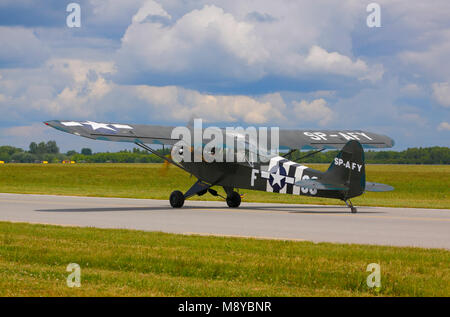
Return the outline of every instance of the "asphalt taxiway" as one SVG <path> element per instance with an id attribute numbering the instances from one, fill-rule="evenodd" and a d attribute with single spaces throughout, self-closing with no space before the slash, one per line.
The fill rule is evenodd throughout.
<path id="1" fill-rule="evenodd" d="M 358 213 L 352 215 L 346 206 L 331 206 L 253 203 L 242 203 L 241 207 L 234 209 L 228 208 L 225 202 L 187 201 L 182 209 L 173 209 L 166 200 L 54 196 L 50 195 L 0 194 L 0 221 L 7 221 L 104 228 L 119 228 L 189 234 L 249 237 L 273 239 L 306 240 L 316 242 L 328 242 L 421 247 L 450 249 L 450 209 L 425 209 L 411 208 L 365 207 L 358 206 Z"/>

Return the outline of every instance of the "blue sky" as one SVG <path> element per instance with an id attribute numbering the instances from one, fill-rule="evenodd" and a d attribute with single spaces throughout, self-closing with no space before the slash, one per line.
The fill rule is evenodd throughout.
<path id="1" fill-rule="evenodd" d="M 66 6 L 72 1 L 2 0 L 0 7 L 0 144 L 11 144 L 26 148 L 31 141 L 56 140 L 63 151 L 88 147 L 98 151 L 124 149 L 125 145 L 91 140 L 63 134 L 44 126 L 41 121 L 53 119 L 86 120 L 107 122 L 183 125 L 194 115 L 200 116 L 213 125 L 227 126 L 236 125 L 276 126 L 292 128 L 343 129 L 362 129 L 389 135 L 396 141 L 396 149 L 418 146 L 450 146 L 450 1 L 434 0 L 433 5 L 417 0 L 377 1 L 381 8 L 381 28 L 369 28 L 366 23 L 368 1 L 304 1 L 230 0 L 224 1 L 176 0 L 92 0 L 76 1 L 81 7 L 81 28 L 66 27 Z"/>

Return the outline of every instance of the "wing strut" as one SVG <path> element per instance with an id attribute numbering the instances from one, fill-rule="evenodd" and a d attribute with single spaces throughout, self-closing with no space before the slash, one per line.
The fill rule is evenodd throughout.
<path id="1" fill-rule="evenodd" d="M 324 148 L 317 150 L 313 152 L 301 157 L 296 160 L 298 162 L 300 160 L 316 154 L 325 150 L 327 148 Z M 292 149 L 294 150 L 290 150 L 287 154 L 283 155 L 284 158 L 288 157 L 290 159 L 291 154 L 296 151 L 298 151 L 298 149 Z"/>
<path id="2" fill-rule="evenodd" d="M 191 172 L 181 165 L 177 163 L 171 159 L 163 155 L 152 149 L 148 146 L 143 143 L 137 142 L 134 143 L 138 146 L 139 146 L 166 161 L 180 168 L 189 173 Z"/>

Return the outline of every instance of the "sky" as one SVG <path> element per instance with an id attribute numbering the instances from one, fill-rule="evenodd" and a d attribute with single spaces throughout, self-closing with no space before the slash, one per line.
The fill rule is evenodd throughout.
<path id="1" fill-rule="evenodd" d="M 201 117 L 213 126 L 260 126 L 307 129 L 360 129 L 388 135 L 396 141 L 394 151 L 411 147 L 450 146 L 450 0 L 423 1 L 419 0 L 376 1 L 380 8 L 380 27 L 369 27 L 367 5 L 374 1 L 354 0 L 315 1 L 231 0 L 215 1 L 193 0 L 93 0 L 75 1 L 53 0 L 0 0 L 0 145 L 13 145 L 27 149 L 30 142 L 56 140 L 62 151 L 89 147 L 96 151 L 114 151 L 133 147 L 118 143 L 95 141 L 59 132 L 43 125 L 43 121 L 55 119 L 139 124 L 184 125 L 193 117 Z M 72 2 L 80 4 L 81 27 L 68 28 L 66 7 Z"/>

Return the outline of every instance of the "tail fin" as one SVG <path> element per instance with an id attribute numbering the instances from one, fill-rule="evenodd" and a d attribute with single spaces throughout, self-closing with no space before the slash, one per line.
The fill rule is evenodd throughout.
<path id="1" fill-rule="evenodd" d="M 340 152 L 336 156 L 325 174 L 325 178 L 329 181 L 336 184 L 342 184 L 349 188 L 346 194 L 345 200 L 346 199 L 361 195 L 365 189 L 365 174 L 364 151 L 360 143 L 355 140 L 348 141 Z"/>

